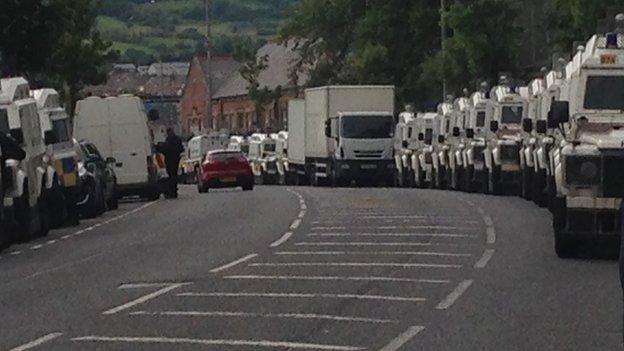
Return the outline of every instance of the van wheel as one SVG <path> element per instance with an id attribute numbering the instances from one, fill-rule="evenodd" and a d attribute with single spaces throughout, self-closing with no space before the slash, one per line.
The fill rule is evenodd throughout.
<path id="1" fill-rule="evenodd" d="M 39 219 L 40 227 L 38 232 L 38 236 L 43 237 L 47 236 L 49 234 L 51 221 L 50 216 L 49 200 L 48 199 L 49 195 L 47 189 L 45 189 L 45 183 L 42 192 L 38 200 Z"/>
<path id="2" fill-rule="evenodd" d="M 103 189 L 100 189 L 99 193 L 99 197 L 97 202 L 96 213 L 98 217 L 102 215 L 106 212 L 106 205 L 107 207 L 104 191 Z"/>
<path id="3" fill-rule="evenodd" d="M 112 193 L 112 197 L 107 202 L 107 208 L 110 210 L 117 210 L 119 206 L 119 199 L 118 197 L 116 188 L 114 188 Z"/>
<path id="4" fill-rule="evenodd" d="M 146 196 L 148 201 L 155 201 L 159 199 L 160 199 L 160 191 L 158 187 L 154 187 L 147 190 L 147 194 Z"/>
<path id="5" fill-rule="evenodd" d="M 30 206 L 29 197 L 29 190 L 27 180 L 26 179 L 22 196 L 14 200 L 14 205 L 13 205 L 15 217 L 17 224 L 17 229 L 11 239 L 14 242 L 26 242 L 32 239 L 33 235 L 36 231 L 34 223 L 36 216 L 34 209 Z"/>

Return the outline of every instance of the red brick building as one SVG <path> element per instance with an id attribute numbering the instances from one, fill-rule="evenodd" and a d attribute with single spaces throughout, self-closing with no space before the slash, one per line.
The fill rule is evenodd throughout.
<path id="1" fill-rule="evenodd" d="M 213 92 L 219 90 L 226 82 L 228 78 L 238 72 L 240 65 L 230 56 L 219 56 L 213 55 L 211 62 L 211 72 L 208 71 L 208 62 L 205 56 L 195 57 L 191 62 L 186 81 L 180 105 L 180 116 L 183 134 L 188 136 L 189 135 L 204 133 L 209 130 L 218 129 L 216 121 L 208 112 L 208 97 L 215 94 L 210 91 L 211 86 Z M 212 75 L 212 83 L 210 78 Z"/>

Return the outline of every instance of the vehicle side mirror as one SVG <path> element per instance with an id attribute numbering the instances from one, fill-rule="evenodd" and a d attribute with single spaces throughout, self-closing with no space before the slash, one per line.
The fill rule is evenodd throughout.
<path id="1" fill-rule="evenodd" d="M 455 137 L 459 137 L 460 135 L 460 128 L 458 127 L 454 127 L 452 133 L 453 136 Z"/>
<path id="2" fill-rule="evenodd" d="M 116 159 L 112 157 L 107 157 L 109 158 L 106 158 L 105 162 L 108 164 L 113 164 L 117 163 Z"/>
<path id="3" fill-rule="evenodd" d="M 528 118 L 526 118 L 522 120 L 522 125 L 523 131 L 527 133 L 531 133 L 533 130 L 533 120 Z"/>
<path id="4" fill-rule="evenodd" d="M 423 141 L 424 139 L 424 135 L 423 133 L 419 133 L 417 138 L 419 141 Z"/>
<path id="5" fill-rule="evenodd" d="M 474 129 L 470 128 L 466 129 L 466 137 L 469 139 L 473 139 L 474 137 Z"/>
<path id="6" fill-rule="evenodd" d="M 499 126 L 498 121 L 491 121 L 490 124 L 490 131 L 495 132 L 497 132 L 499 128 Z"/>
<path id="7" fill-rule="evenodd" d="M 409 144 L 408 143 L 407 141 L 403 141 L 402 143 L 402 147 L 405 148 L 407 148 Z"/>
<path id="8" fill-rule="evenodd" d="M 444 143 L 445 141 L 445 136 L 443 135 L 439 135 L 438 138 L 438 143 Z"/>
<path id="9" fill-rule="evenodd" d="M 547 130 L 547 121 L 545 120 L 538 120 L 536 123 L 536 132 L 539 134 L 546 134 Z"/>
<path id="10" fill-rule="evenodd" d="M 20 145 L 24 143 L 24 138 L 23 131 L 20 129 L 11 129 L 9 133 L 14 140 Z"/>
<path id="11" fill-rule="evenodd" d="M 557 128 L 560 124 L 565 123 L 569 121 L 569 101 L 554 101 L 551 106 L 548 116 L 548 126 L 551 128 Z"/>
<path id="12" fill-rule="evenodd" d="M 58 141 L 54 132 L 55 131 L 50 130 L 49 131 L 45 131 L 44 136 L 44 141 L 46 145 L 51 145 L 57 143 Z"/>
<path id="13" fill-rule="evenodd" d="M 325 135 L 327 138 L 331 138 L 331 122 L 330 120 L 326 120 L 325 123 Z"/>

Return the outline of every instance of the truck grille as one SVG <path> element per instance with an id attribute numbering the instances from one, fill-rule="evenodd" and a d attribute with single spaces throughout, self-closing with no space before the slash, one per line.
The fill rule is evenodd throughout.
<path id="1" fill-rule="evenodd" d="M 624 154 L 605 153 L 603 157 L 603 197 L 624 197 Z"/>
<path id="2" fill-rule="evenodd" d="M 383 150 L 379 150 L 361 151 L 356 150 L 355 152 L 354 150 L 355 158 L 358 159 L 378 159 L 382 158 Z"/>

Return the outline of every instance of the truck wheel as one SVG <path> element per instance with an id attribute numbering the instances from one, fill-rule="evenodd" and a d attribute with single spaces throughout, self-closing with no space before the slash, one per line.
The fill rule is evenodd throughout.
<path id="1" fill-rule="evenodd" d="M 532 170 L 529 169 L 525 167 L 522 171 L 521 178 L 520 192 L 522 198 L 530 201 L 532 198 L 532 192 L 533 174 Z"/>
<path id="2" fill-rule="evenodd" d="M 45 237 L 49 234 L 51 221 L 50 218 L 50 209 L 48 206 L 49 202 L 48 198 L 49 194 L 47 189 L 45 189 L 45 184 L 41 185 L 44 187 L 40 196 L 38 200 L 39 220 L 40 227 L 38 232 L 37 236 L 41 237 Z"/>
<path id="3" fill-rule="evenodd" d="M 29 196 L 29 190 L 27 181 L 26 179 L 24 186 L 23 194 L 20 198 L 16 198 L 13 205 L 15 217 L 17 224 L 17 229 L 12 237 L 12 242 L 26 242 L 32 239 L 37 231 L 36 226 L 34 222 L 37 216 L 34 210 L 30 205 Z"/>

